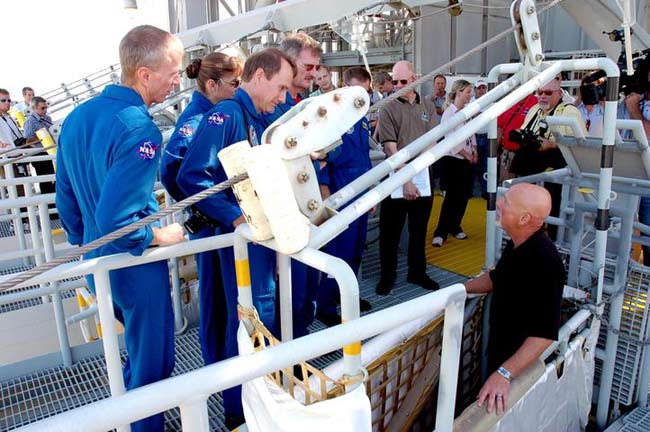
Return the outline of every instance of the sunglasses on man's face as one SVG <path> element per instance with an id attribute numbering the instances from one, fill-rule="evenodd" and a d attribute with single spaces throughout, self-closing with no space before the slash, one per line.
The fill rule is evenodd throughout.
<path id="1" fill-rule="evenodd" d="M 399 84 L 406 85 L 408 84 L 408 80 L 406 79 L 401 79 L 399 80 L 392 80 L 392 84 L 395 85 Z"/>
<path id="2" fill-rule="evenodd" d="M 320 64 L 314 64 L 302 63 L 302 65 L 305 70 L 305 71 L 310 72 L 313 70 L 318 71 L 320 70 L 321 66 Z"/>
<path id="3" fill-rule="evenodd" d="M 5 98 L 1 99 L 0 98 L 0 103 L 11 102 L 11 99 Z"/>
<path id="4" fill-rule="evenodd" d="M 542 96 L 540 95 L 551 96 L 554 92 L 555 94 L 555 90 L 538 90 L 536 94 Z"/>

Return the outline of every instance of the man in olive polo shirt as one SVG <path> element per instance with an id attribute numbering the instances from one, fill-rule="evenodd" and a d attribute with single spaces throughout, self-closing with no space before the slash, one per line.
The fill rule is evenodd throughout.
<path id="1" fill-rule="evenodd" d="M 432 206 L 433 198 L 431 192 L 430 176 L 427 169 L 397 190 L 382 202 L 380 217 L 380 249 L 381 277 L 376 289 L 377 294 L 386 295 L 390 293 L 396 278 L 397 256 L 400 237 L 407 215 L 409 224 L 408 268 L 407 281 L 430 290 L 437 290 L 440 286 L 426 274 L 425 243 L 427 225 Z M 434 104 L 426 98 L 422 98 L 412 89 L 404 96 L 388 103 L 379 111 L 378 132 L 379 141 L 383 144 L 385 153 L 389 157 L 437 125 L 438 121 Z M 411 62 L 401 61 L 394 65 L 392 72 L 393 82 L 397 91 L 414 82 L 416 78 Z"/>

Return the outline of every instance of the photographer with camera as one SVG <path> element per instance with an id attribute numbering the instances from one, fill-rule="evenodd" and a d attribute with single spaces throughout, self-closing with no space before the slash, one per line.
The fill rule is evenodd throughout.
<path id="1" fill-rule="evenodd" d="M 25 139 L 18 125 L 13 118 L 8 114 L 11 107 L 11 99 L 8 91 L 0 88 L 0 149 L 6 149 L 13 148 L 17 145 L 24 144 Z"/>
<path id="2" fill-rule="evenodd" d="M 563 94 L 560 85 L 560 80 L 556 78 L 537 91 L 538 103 L 531 107 L 524 121 L 522 128 L 511 132 L 509 136 L 510 140 L 519 144 L 520 146 L 512 160 L 510 171 L 518 176 L 526 176 L 564 167 L 566 163 L 553 137 L 545 120 L 549 115 L 574 117 L 583 130 L 584 134 L 588 135 L 581 113 L 577 108 L 562 101 Z M 556 217 L 559 213 L 559 208 L 561 197 L 561 185 L 547 183 L 545 187 L 552 196 L 552 206 L 551 215 Z M 561 133 L 566 136 L 573 136 L 571 128 L 562 125 Z M 553 240 L 555 237 L 556 227 L 551 225 L 547 231 Z"/>

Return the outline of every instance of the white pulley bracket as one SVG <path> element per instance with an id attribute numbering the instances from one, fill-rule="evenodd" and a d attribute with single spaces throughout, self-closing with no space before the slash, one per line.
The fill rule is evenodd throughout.
<path id="1" fill-rule="evenodd" d="M 535 3 L 533 0 L 520 0 L 512 3 L 510 12 L 513 25 L 521 24 L 521 28 L 516 33 L 515 39 L 522 63 L 526 66 L 538 67 L 543 62 L 544 58 L 540 31 Z"/>
<path id="2" fill-rule="evenodd" d="M 341 136 L 345 133 L 366 114 L 370 104 L 368 92 L 359 85 L 335 90 L 323 95 L 303 100 L 269 127 L 262 136 L 261 143 L 270 145 L 276 149 L 284 163 L 287 177 L 292 187 L 293 194 L 300 210 L 313 224 L 318 225 L 330 217 L 334 213 L 323 205 L 317 176 L 311 156 L 315 152 L 324 152 L 329 151 L 341 143 Z"/>

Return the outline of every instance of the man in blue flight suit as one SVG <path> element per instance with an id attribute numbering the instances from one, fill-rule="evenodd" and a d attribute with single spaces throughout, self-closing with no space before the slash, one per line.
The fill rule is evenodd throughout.
<path id="1" fill-rule="evenodd" d="M 335 193 L 372 168 L 369 152 L 369 144 L 370 128 L 369 121 L 364 117 L 341 137 L 343 143 L 339 148 L 340 152 L 335 152 L 328 155 L 326 165 L 319 175 L 319 182 L 324 199 L 332 193 Z M 326 253 L 342 259 L 350 266 L 354 273 L 358 273 L 366 242 L 368 219 L 369 215 L 365 214 L 349 224 L 348 228 L 328 243 L 325 249 Z M 337 305 L 340 301 L 339 291 L 336 281 L 328 276 L 323 278 L 317 292 L 317 318 L 326 325 L 331 326 L 341 324 L 341 317 L 336 310 Z M 361 85 L 368 91 L 370 87 L 369 73 L 364 68 L 354 67 L 345 70 L 343 74 L 344 81 L 347 86 L 354 85 Z"/>
<path id="2" fill-rule="evenodd" d="M 108 85 L 101 95 L 77 107 L 65 120 L 59 141 L 56 178 L 57 182 L 56 201 L 62 223 L 71 244 L 80 245 L 87 243 L 156 212 L 158 207 L 152 192 L 163 138 L 149 115 L 147 106 L 162 102 L 180 80 L 179 73 L 183 51 L 182 45 L 176 37 L 160 29 L 147 25 L 134 28 L 122 39 L 119 50 L 122 73 L 122 85 Z M 125 326 L 124 334 L 128 357 L 124 367 L 125 386 L 128 390 L 169 377 L 174 367 L 174 332 L 167 261 L 161 261 L 109 272 L 116 318 Z M 183 240 L 183 230 L 177 223 L 164 228 L 144 227 L 84 256 L 88 258 L 126 252 L 139 256 L 148 246 L 173 244 Z M 164 426 L 163 413 L 132 424 L 132 431 L 162 431 Z M 93 280 L 89 277 L 89 285 L 94 289 Z"/>
<path id="3" fill-rule="evenodd" d="M 188 147 L 203 116 L 220 101 L 232 97 L 239 84 L 243 65 L 240 60 L 222 53 L 211 53 L 204 57 L 194 60 L 186 67 L 186 76 L 191 79 L 195 79 L 198 89 L 192 94 L 192 99 L 179 118 L 175 129 L 163 153 L 160 172 L 162 182 L 168 192 L 177 202 L 186 198 L 178 186 L 176 180 L 179 169 Z M 199 280 L 200 313 L 199 338 L 202 354 L 205 364 L 211 364 L 226 357 L 224 352 L 226 331 L 224 318 L 227 313 L 219 256 L 217 250 L 211 250 L 196 255 L 198 273 L 202 276 Z M 190 211 L 190 218 L 185 224 L 192 240 L 209 237 L 218 233 L 213 226 L 208 225 L 195 227 L 196 216 Z"/>
<path id="4" fill-rule="evenodd" d="M 295 61 L 297 72 L 286 94 L 286 101 L 282 104 L 278 105 L 273 113 L 264 116 L 264 121 L 267 127 L 287 112 L 300 101 L 299 93 L 309 89 L 311 83 L 320 67 L 322 49 L 318 42 L 305 33 L 300 33 L 286 37 L 279 48 Z M 318 271 L 292 259 L 291 264 L 293 325 L 293 337 L 297 338 L 308 334 L 307 328 L 313 321 L 315 313 L 316 292 L 320 275 Z M 314 164 L 317 173 L 320 168 L 317 160 Z"/>
<path id="5" fill-rule="evenodd" d="M 272 47 L 251 55 L 245 63 L 241 86 L 231 99 L 221 101 L 204 116 L 181 165 L 176 181 L 184 194 L 193 195 L 228 179 L 217 155 L 220 150 L 235 143 L 245 140 L 256 146 L 265 128 L 261 114 L 272 112 L 279 103 L 284 103 L 287 90 L 295 73 L 295 66 L 292 60 L 282 52 Z M 258 245 L 250 244 L 249 251 L 253 300 L 262 321 L 270 331 L 275 331 L 275 277 L 276 261 L 275 252 Z M 227 309 L 226 337 L 224 351 L 227 358 L 238 354 L 236 334 L 238 325 L 236 281 L 233 250 L 220 250 L 220 255 Z M 231 232 L 245 220 L 232 191 L 228 190 L 214 195 L 196 204 L 197 210 L 207 219 L 213 222 L 223 232 Z M 234 428 L 243 422 L 240 386 L 224 391 L 224 406 L 227 427 Z"/>

